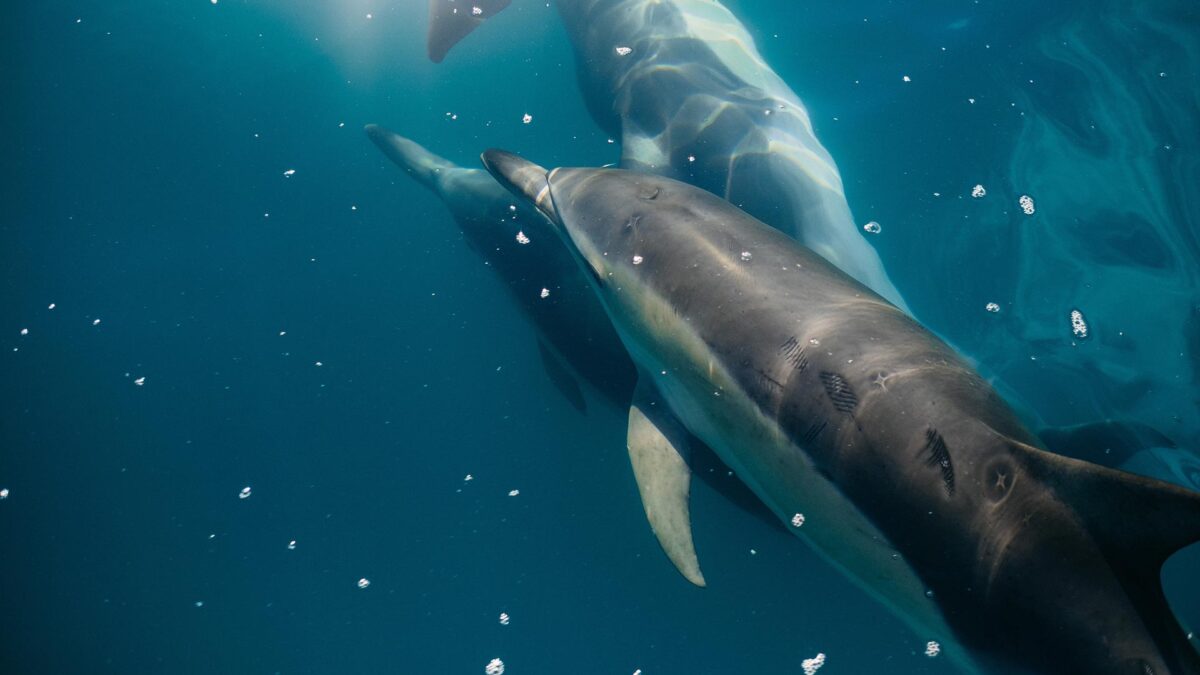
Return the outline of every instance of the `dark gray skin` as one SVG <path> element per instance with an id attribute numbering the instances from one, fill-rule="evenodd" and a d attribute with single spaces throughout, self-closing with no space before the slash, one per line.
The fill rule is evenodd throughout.
<path id="1" fill-rule="evenodd" d="M 483 258 L 509 290 L 514 300 L 532 323 L 539 337 L 538 348 L 547 376 L 568 401 L 581 412 L 587 412 L 586 398 L 575 376 L 584 381 L 611 404 L 624 409 L 636 384 L 636 370 L 586 279 L 543 216 L 514 197 L 486 171 L 462 167 L 431 152 L 415 142 L 377 125 L 367 125 L 365 132 L 384 154 L 414 179 L 433 191 L 451 212 L 468 245 Z M 775 526 L 779 523 L 745 487 L 733 477 L 713 452 L 700 448 L 691 457 L 691 467 L 707 484 L 742 510 Z M 515 241 L 518 230 L 529 236 L 528 245 Z M 540 298 L 541 288 L 552 289 L 548 298 Z"/>
<path id="2" fill-rule="evenodd" d="M 671 345 L 658 344 L 635 324 L 648 292 L 665 301 L 735 381 L 736 387 L 810 459 L 817 470 L 874 524 L 926 585 L 957 638 L 987 672 L 1112 675 L 1200 675 L 1200 659 L 1167 606 L 1158 577 L 1163 561 L 1176 550 L 1200 538 L 1200 495 L 1172 485 L 1045 452 L 992 389 L 956 352 L 905 314 L 809 250 L 707 192 L 673 180 L 618 170 L 558 169 L 551 173 L 508 153 L 489 151 L 483 159 L 493 174 L 548 215 L 586 272 L 632 354 L 667 354 L 665 364 L 686 390 L 711 391 L 711 369 L 671 355 Z M 788 486 L 789 458 L 723 458 L 732 465 L 758 463 L 763 469 L 750 482 Z M 722 443 L 690 429 L 716 449 Z"/>

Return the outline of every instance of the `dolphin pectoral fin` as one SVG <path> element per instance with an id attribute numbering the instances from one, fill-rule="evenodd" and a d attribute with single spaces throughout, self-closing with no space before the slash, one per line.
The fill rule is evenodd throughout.
<path id="1" fill-rule="evenodd" d="M 1051 451 L 1058 454 L 1114 468 L 1124 463 L 1137 453 L 1148 448 L 1175 448 L 1177 444 L 1156 429 L 1142 423 L 1108 420 L 1067 427 L 1053 427 L 1039 430 L 1038 435 Z"/>
<path id="2" fill-rule="evenodd" d="M 544 370 L 551 381 L 568 402 L 581 413 L 587 413 L 587 403 L 579 384 L 564 361 L 542 340 L 537 340 L 539 353 Z"/>
<path id="3" fill-rule="evenodd" d="M 434 63 L 440 63 L 452 47 L 477 28 L 481 23 L 509 6 L 512 0 L 475 0 L 469 3 L 450 0 L 430 0 L 429 11 L 430 23 L 427 35 L 427 54 Z"/>
<path id="4" fill-rule="evenodd" d="M 664 551 L 682 575 L 695 585 L 704 587 L 706 583 L 700 569 L 692 538 L 689 505 L 691 471 L 686 460 L 688 434 L 642 378 L 639 383 L 630 408 L 627 446 L 644 509 L 652 529 Z"/>

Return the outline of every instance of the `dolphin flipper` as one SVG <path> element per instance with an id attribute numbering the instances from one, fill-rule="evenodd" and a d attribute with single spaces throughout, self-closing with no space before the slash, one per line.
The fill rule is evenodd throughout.
<path id="1" fill-rule="evenodd" d="M 646 515 L 660 544 L 671 561 L 687 580 L 703 588 L 706 584 L 700 569 L 692 537 L 688 502 L 689 498 L 691 472 L 686 459 L 688 435 L 643 377 L 639 381 L 629 413 L 627 446 Z"/>
<path id="2" fill-rule="evenodd" d="M 434 63 L 440 63 L 452 47 L 468 35 L 484 21 L 503 10 L 510 4 L 512 0 L 472 0 L 472 2 L 456 2 L 452 0 L 430 0 L 429 11 L 430 23 L 427 35 L 427 54 Z"/>

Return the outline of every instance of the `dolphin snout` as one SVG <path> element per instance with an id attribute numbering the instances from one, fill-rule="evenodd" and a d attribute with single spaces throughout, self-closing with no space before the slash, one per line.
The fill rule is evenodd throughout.
<path id="1" fill-rule="evenodd" d="M 502 185 L 517 196 L 523 198 L 536 207 L 553 221 L 553 209 L 549 195 L 549 186 L 546 169 L 519 156 L 502 150 L 490 149 L 480 155 L 484 166 Z"/>

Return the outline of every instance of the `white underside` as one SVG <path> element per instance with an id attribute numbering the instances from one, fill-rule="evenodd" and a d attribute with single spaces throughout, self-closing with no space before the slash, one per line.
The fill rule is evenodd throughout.
<path id="1" fill-rule="evenodd" d="M 908 623 L 922 641 L 939 641 L 943 654 L 969 673 L 979 672 L 963 648 L 956 641 L 917 575 L 883 535 L 835 485 L 817 471 L 806 453 L 789 440 L 776 420 L 767 417 L 738 385 L 687 322 L 681 319 L 663 299 L 650 292 L 631 294 L 631 289 L 640 289 L 637 279 L 614 269 L 614 291 L 621 296 L 622 311 L 636 308 L 631 321 L 616 321 L 620 334 L 645 377 L 650 377 L 673 412 L 691 433 L 705 442 L 797 536 L 815 548 L 827 560 Z M 789 526 L 796 512 L 805 516 L 803 527 Z"/>

